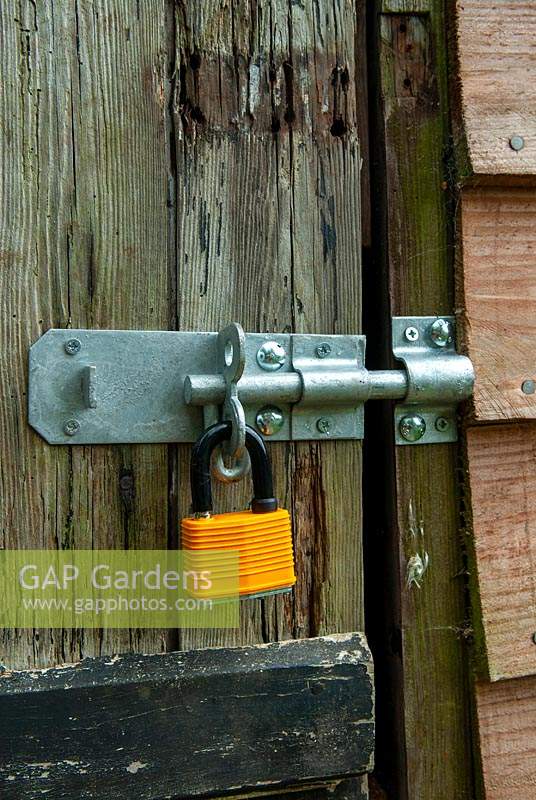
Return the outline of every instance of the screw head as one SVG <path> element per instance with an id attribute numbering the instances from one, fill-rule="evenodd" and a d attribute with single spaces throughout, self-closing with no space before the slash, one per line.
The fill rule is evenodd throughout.
<path id="1" fill-rule="evenodd" d="M 332 349 L 330 344 L 326 342 L 317 345 L 315 352 L 318 358 L 325 358 L 331 354 Z"/>
<path id="2" fill-rule="evenodd" d="M 284 422 L 284 415 L 280 408 L 273 406 L 266 406 L 259 410 L 255 419 L 255 423 L 258 430 L 265 436 L 271 436 L 277 433 L 282 429 Z"/>
<path id="3" fill-rule="evenodd" d="M 534 632 L 531 637 L 534 644 L 536 644 L 536 632 Z"/>
<path id="4" fill-rule="evenodd" d="M 409 326 L 404 330 L 404 335 L 407 341 L 414 342 L 419 339 L 419 332 L 417 328 L 413 326 Z"/>
<path id="5" fill-rule="evenodd" d="M 444 347 L 453 342 L 453 331 L 451 323 L 447 320 L 441 318 L 436 320 L 435 320 L 430 329 L 430 336 L 434 344 L 438 347 Z"/>
<path id="6" fill-rule="evenodd" d="M 74 436 L 80 429 L 80 424 L 78 420 L 74 419 L 70 419 L 65 422 L 64 428 L 64 433 L 69 436 Z"/>
<path id="7" fill-rule="evenodd" d="M 444 417 L 438 417 L 435 421 L 435 427 L 438 432 L 445 432 L 449 427 L 449 421 Z"/>
<path id="8" fill-rule="evenodd" d="M 420 415 L 414 414 L 402 418 L 399 423 L 399 430 L 402 437 L 409 442 L 417 442 L 423 437 L 426 431 L 426 422 Z"/>
<path id="9" fill-rule="evenodd" d="M 536 390 L 536 385 L 535 381 L 531 379 L 526 379 L 528 380 L 523 381 L 521 388 L 524 394 L 534 394 Z"/>
<path id="10" fill-rule="evenodd" d="M 322 417 L 317 420 L 316 424 L 317 430 L 321 433 L 328 435 L 331 431 L 331 420 L 327 417 Z"/>
<path id="11" fill-rule="evenodd" d="M 256 356 L 257 362 L 261 368 L 267 371 L 275 371 L 281 368 L 285 362 L 287 354 L 285 348 L 276 341 L 266 341 L 259 349 Z"/>
<path id="12" fill-rule="evenodd" d="M 80 352 L 81 348 L 81 342 L 76 338 L 71 338 L 65 342 L 64 347 L 65 352 L 69 355 L 74 355 L 79 352 Z"/>
<path id="13" fill-rule="evenodd" d="M 509 140 L 509 144 L 512 150 L 516 151 L 520 151 L 524 148 L 525 144 L 524 138 L 520 135 L 515 134 Z"/>

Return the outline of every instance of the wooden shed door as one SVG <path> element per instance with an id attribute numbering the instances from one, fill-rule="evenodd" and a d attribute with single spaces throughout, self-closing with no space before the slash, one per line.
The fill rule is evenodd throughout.
<path id="1" fill-rule="evenodd" d="M 365 56 L 363 10 L 347 0 L 301 2 L 85 0 L 69 3 L 23 3 L 3 3 L 0 11 L 3 96 L 2 125 L 2 190 L 0 406 L 1 547 L 9 548 L 178 548 L 179 520 L 189 510 L 188 446 L 49 446 L 28 426 L 26 413 L 27 361 L 29 346 L 51 327 L 212 331 L 236 319 L 247 331 L 357 333 L 361 330 L 361 230 L 360 177 L 366 100 L 363 80 Z M 210 646 L 242 645 L 363 630 L 361 482 L 361 443 L 343 442 L 270 445 L 281 504 L 292 510 L 297 572 L 296 591 L 283 597 L 243 602 L 239 630 L 4 630 L 1 634 L 1 660 L 6 668 L 27 670 L 128 652 L 152 654 Z M 247 480 L 237 488 L 217 487 L 216 501 L 220 510 L 245 507 L 251 491 Z"/>

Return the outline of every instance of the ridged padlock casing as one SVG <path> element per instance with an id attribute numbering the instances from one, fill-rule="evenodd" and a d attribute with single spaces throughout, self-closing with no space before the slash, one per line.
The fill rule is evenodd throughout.
<path id="1" fill-rule="evenodd" d="M 216 598 L 228 595 L 228 579 L 231 569 L 236 573 L 236 552 L 238 556 L 238 575 L 237 588 L 239 596 L 262 594 L 290 589 L 296 582 L 294 564 L 290 515 L 285 509 L 260 514 L 249 511 L 215 514 L 205 518 L 183 518 L 181 525 L 181 546 L 183 550 L 185 567 L 210 572 L 212 585 L 210 596 Z M 204 594 L 194 589 L 191 594 Z"/>

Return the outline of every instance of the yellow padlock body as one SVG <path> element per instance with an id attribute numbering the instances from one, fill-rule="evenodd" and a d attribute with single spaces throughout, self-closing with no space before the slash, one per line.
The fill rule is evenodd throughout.
<path id="1" fill-rule="evenodd" d="M 224 597 L 227 592 L 229 575 L 236 571 L 236 559 L 232 562 L 229 553 L 238 553 L 238 576 L 237 587 L 239 596 L 267 593 L 289 589 L 296 583 L 294 565 L 290 516 L 286 509 L 254 515 L 250 510 L 213 515 L 208 518 L 183 518 L 181 525 L 181 546 L 185 554 L 185 568 L 201 569 L 211 575 L 212 586 L 209 595 L 213 597 Z M 207 596 L 206 592 L 194 588 L 189 591 L 194 596 Z M 188 560 L 188 551 L 191 551 L 191 561 Z"/>

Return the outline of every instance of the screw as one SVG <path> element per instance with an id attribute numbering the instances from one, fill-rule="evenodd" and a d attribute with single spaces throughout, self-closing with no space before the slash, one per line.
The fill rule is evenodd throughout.
<path id="1" fill-rule="evenodd" d="M 328 435 L 331 431 L 331 420 L 326 417 L 322 417 L 317 420 L 316 424 L 317 430 L 321 433 Z"/>
<path id="2" fill-rule="evenodd" d="M 509 144 L 511 148 L 515 151 L 519 151 L 524 148 L 525 142 L 523 137 L 519 135 L 513 135 L 509 140 Z"/>
<path id="3" fill-rule="evenodd" d="M 410 442 L 417 442 L 423 437 L 426 431 L 426 424 L 424 419 L 420 415 L 414 414 L 416 415 L 406 416 L 401 419 L 399 425 L 399 430 L 402 437 Z"/>
<path id="4" fill-rule="evenodd" d="M 325 358 L 330 355 L 332 349 L 330 343 L 322 343 L 316 347 L 316 354 L 318 358 Z"/>
<path id="5" fill-rule="evenodd" d="M 266 436 L 271 436 L 279 432 L 283 426 L 284 422 L 284 416 L 280 408 L 274 406 L 267 406 L 258 411 L 255 420 L 256 426 L 261 433 Z"/>
<path id="6" fill-rule="evenodd" d="M 453 342 L 453 332 L 451 322 L 441 318 L 436 320 L 431 326 L 430 331 L 430 335 L 433 342 L 437 347 L 444 347 Z"/>
<path id="7" fill-rule="evenodd" d="M 267 341 L 259 349 L 257 353 L 257 362 L 262 369 L 269 371 L 275 371 L 281 368 L 285 362 L 287 354 L 284 347 L 277 342 L 273 341 Z"/>
<path id="8" fill-rule="evenodd" d="M 75 338 L 71 338 L 65 342 L 64 347 L 65 352 L 69 355 L 74 355 L 81 350 L 81 341 Z"/>
<path id="9" fill-rule="evenodd" d="M 444 417 L 438 417 L 435 421 L 435 427 L 438 432 L 444 432 L 448 429 L 449 425 L 449 421 Z"/>
<path id="10" fill-rule="evenodd" d="M 80 424 L 78 420 L 74 419 L 70 419 L 65 423 L 64 428 L 64 433 L 69 436 L 74 436 L 80 429 Z"/>
<path id="11" fill-rule="evenodd" d="M 417 328 L 413 326 L 408 326 L 405 330 L 404 334 L 407 341 L 414 342 L 419 339 L 419 332 Z"/>
<path id="12" fill-rule="evenodd" d="M 536 390 L 536 385 L 534 381 L 535 380 L 530 379 L 523 381 L 521 388 L 524 394 L 534 394 Z"/>

